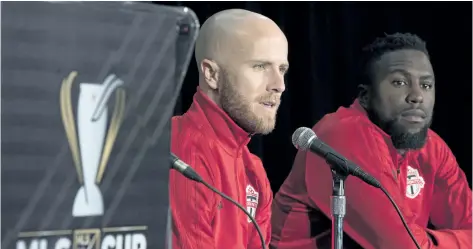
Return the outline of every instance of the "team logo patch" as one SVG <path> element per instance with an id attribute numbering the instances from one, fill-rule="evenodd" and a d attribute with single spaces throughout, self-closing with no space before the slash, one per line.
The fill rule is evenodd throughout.
<path id="1" fill-rule="evenodd" d="M 424 186 L 425 182 L 422 176 L 420 176 L 418 170 L 408 166 L 407 169 L 407 177 L 406 192 L 406 196 L 411 199 L 413 199 L 418 196 L 421 190 Z"/>
<path id="2" fill-rule="evenodd" d="M 258 206 L 259 193 L 255 191 L 255 190 L 251 185 L 247 185 L 246 190 L 247 211 L 250 213 L 253 218 L 255 218 L 257 206 Z M 251 220 L 248 216 L 248 222 L 251 222 Z"/>

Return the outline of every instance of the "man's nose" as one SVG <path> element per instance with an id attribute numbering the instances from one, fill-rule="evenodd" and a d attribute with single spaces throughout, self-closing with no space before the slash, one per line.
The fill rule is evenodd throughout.
<path id="1" fill-rule="evenodd" d="M 423 95 L 424 93 L 421 88 L 419 84 L 414 84 L 410 87 L 409 92 L 409 93 L 406 100 L 407 100 L 408 103 L 417 104 L 419 104 L 423 102 Z"/>
<path id="2" fill-rule="evenodd" d="M 267 90 L 272 92 L 281 93 L 285 91 L 285 83 L 284 74 L 282 73 L 278 70 L 279 71 L 274 72 L 271 78 L 270 83 L 269 85 L 268 83 L 268 88 Z"/>

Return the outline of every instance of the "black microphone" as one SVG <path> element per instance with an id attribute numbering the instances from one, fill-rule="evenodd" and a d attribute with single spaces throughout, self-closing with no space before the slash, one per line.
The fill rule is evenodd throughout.
<path id="1" fill-rule="evenodd" d="M 325 158 L 325 159 L 330 165 L 334 166 L 338 169 L 348 174 L 354 175 L 370 185 L 375 186 L 373 187 L 381 188 L 381 184 L 376 179 L 365 172 L 357 165 L 335 151 L 330 147 L 320 140 L 312 130 L 312 129 L 305 127 L 300 127 L 293 133 L 292 140 L 293 145 L 298 149 L 305 150 L 309 149 L 311 151 Z"/>
<path id="2" fill-rule="evenodd" d="M 196 173 L 192 168 L 192 167 L 187 164 L 181 160 L 175 155 L 170 152 L 171 168 L 177 170 L 187 178 L 195 181 L 201 183 L 211 190 L 225 199 L 233 203 L 247 215 L 251 220 L 256 229 L 261 241 L 263 249 L 266 249 L 265 245 L 265 241 L 261 231 L 258 225 L 252 215 L 248 212 L 246 208 L 245 208 L 228 196 L 219 191 L 209 184 L 202 179 L 203 178 Z"/>
<path id="3" fill-rule="evenodd" d="M 304 127 L 300 127 L 293 133 L 292 140 L 293 145 L 298 149 L 305 150 L 309 149 L 311 151 L 325 158 L 330 165 L 337 167 L 337 169 L 342 170 L 346 173 L 356 176 L 368 184 L 378 188 L 385 194 L 391 203 L 393 205 L 409 235 L 418 249 L 422 249 L 408 226 L 399 208 L 385 188 L 373 177 L 365 172 L 357 165 L 347 159 L 322 142 L 310 128 Z"/>
<path id="4" fill-rule="evenodd" d="M 171 168 L 176 170 L 180 172 L 182 174 L 189 179 L 199 182 L 203 182 L 203 179 L 188 165 L 179 159 L 177 156 L 170 152 Z"/>

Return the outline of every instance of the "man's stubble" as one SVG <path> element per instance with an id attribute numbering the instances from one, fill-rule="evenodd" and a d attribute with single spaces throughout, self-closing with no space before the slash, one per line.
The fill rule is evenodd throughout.
<path id="1" fill-rule="evenodd" d="M 266 116 L 258 116 L 255 112 L 252 106 L 251 101 L 241 94 L 235 87 L 228 73 L 223 69 L 219 84 L 220 98 L 220 103 L 223 110 L 242 128 L 249 133 L 254 134 L 261 134 L 265 135 L 270 133 L 275 127 L 276 116 L 272 117 Z M 262 96 L 261 99 L 268 99 L 268 96 Z M 256 103 L 257 99 L 252 101 Z"/>
<path id="2" fill-rule="evenodd" d="M 415 150 L 423 148 L 427 140 L 428 130 L 432 122 L 432 119 L 423 127 L 419 131 L 415 133 L 411 133 L 406 130 L 406 128 L 401 125 L 397 119 L 393 119 L 387 120 L 381 117 L 373 108 L 376 103 L 372 101 L 370 105 L 371 107 L 367 111 L 369 117 L 372 122 L 379 127 L 390 136 L 394 147 L 399 150 Z"/>

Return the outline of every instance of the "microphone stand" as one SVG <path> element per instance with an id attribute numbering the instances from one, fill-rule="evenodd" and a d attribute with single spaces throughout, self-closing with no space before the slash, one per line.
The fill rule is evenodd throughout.
<path id="1" fill-rule="evenodd" d="M 171 208 L 169 205 L 168 210 L 167 220 L 166 233 L 166 240 L 165 240 L 167 244 L 167 249 L 172 249 L 172 226 L 171 221 L 172 223 L 171 212 Z"/>
<path id="2" fill-rule="evenodd" d="M 339 170 L 332 166 L 332 176 L 333 180 L 331 202 L 332 228 L 332 249 L 343 249 L 343 220 L 346 213 L 346 208 L 345 187 L 345 181 L 348 176 L 348 174 Z"/>

